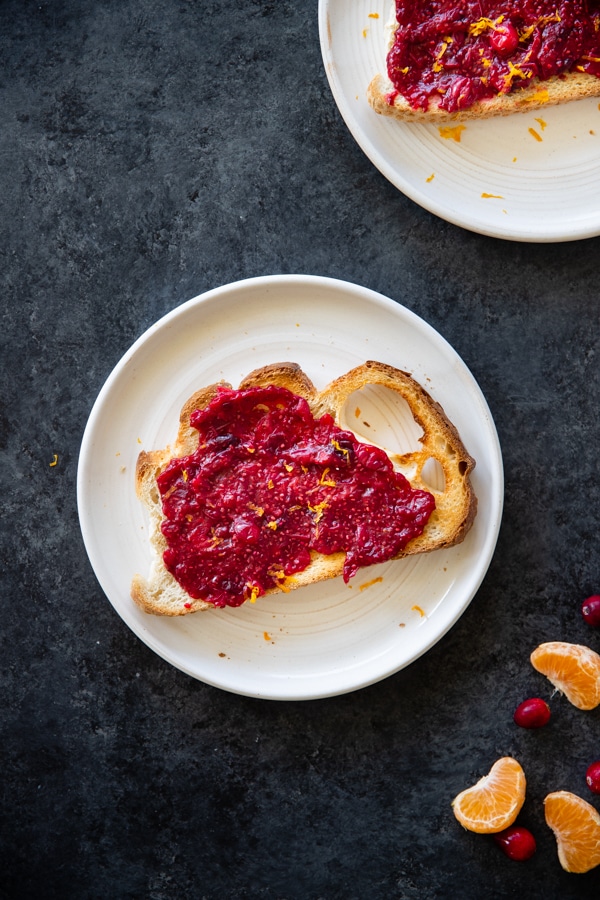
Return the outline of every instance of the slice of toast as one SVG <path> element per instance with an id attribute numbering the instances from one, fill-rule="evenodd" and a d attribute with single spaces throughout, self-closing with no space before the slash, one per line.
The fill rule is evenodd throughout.
<path id="1" fill-rule="evenodd" d="M 477 502 L 469 476 L 476 463 L 466 450 L 457 431 L 440 406 L 411 375 L 382 363 L 370 361 L 355 368 L 319 391 L 296 363 L 282 363 L 266 366 L 250 373 L 239 386 L 240 390 L 273 385 L 285 388 L 306 400 L 314 417 L 319 419 L 328 413 L 339 426 L 349 399 L 356 392 L 373 385 L 389 389 L 405 400 L 415 421 L 423 433 L 419 440 L 419 449 L 405 453 L 397 453 L 391 448 L 384 448 L 395 469 L 405 475 L 413 489 L 430 492 L 435 500 L 435 506 L 421 534 L 411 540 L 392 558 L 398 558 L 451 546 L 462 541 L 469 530 L 476 515 Z M 164 518 L 157 478 L 172 460 L 192 454 L 198 448 L 199 436 L 189 421 L 194 411 L 205 409 L 225 385 L 214 384 L 198 391 L 185 404 L 181 412 L 179 429 L 175 443 L 162 450 L 140 453 L 136 469 L 136 493 L 149 513 L 152 562 L 148 577 L 136 575 L 131 584 L 131 597 L 145 611 L 152 614 L 175 616 L 213 607 L 211 603 L 190 597 L 166 568 L 162 557 L 168 545 L 161 529 Z M 344 568 L 345 552 L 337 552 L 327 555 L 311 550 L 311 561 L 307 567 L 264 593 L 286 591 L 340 575 Z M 430 460 L 436 460 L 442 474 L 442 488 L 434 489 L 427 481 L 425 470 Z"/>
<path id="2" fill-rule="evenodd" d="M 450 112 L 438 105 L 441 98 L 431 95 L 427 109 L 414 108 L 402 94 L 398 92 L 387 74 L 377 73 L 372 79 L 367 89 L 367 99 L 374 111 L 381 115 L 395 118 L 402 121 L 441 124 L 510 115 L 519 112 L 525 112 L 586 98 L 600 96 L 600 77 L 579 70 L 575 68 L 542 80 L 536 77 L 516 89 L 479 100 L 466 108 Z M 398 23 L 394 21 L 388 27 L 389 37 L 385 56 L 393 46 Z M 382 69 L 386 61 L 382 58 Z M 392 15 L 395 20 L 395 9 Z"/>

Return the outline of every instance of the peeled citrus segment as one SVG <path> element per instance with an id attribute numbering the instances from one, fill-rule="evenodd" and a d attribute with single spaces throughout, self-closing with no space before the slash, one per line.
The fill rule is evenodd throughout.
<path id="1" fill-rule="evenodd" d="M 530 659 L 534 668 L 547 677 L 550 681 L 573 705 L 583 710 L 591 710 L 600 704 L 600 655 L 586 646 L 557 641 L 540 644 L 532 653 Z"/>
<path id="2" fill-rule="evenodd" d="M 452 802 L 453 810 L 457 819 L 466 829 L 478 833 L 496 833 L 510 826 L 516 819 L 525 799 L 526 779 L 521 765 L 513 757 L 503 757 L 496 761 L 488 774 L 482 778 L 473 786 L 459 793 Z"/>
<path id="3" fill-rule="evenodd" d="M 545 816 L 548 826 L 553 830 L 557 843 L 558 855 L 561 866 L 568 872 L 577 873 L 584 873 L 600 864 L 600 815 L 596 809 L 578 796 L 567 791 L 560 791 L 548 794 L 544 801 Z"/>

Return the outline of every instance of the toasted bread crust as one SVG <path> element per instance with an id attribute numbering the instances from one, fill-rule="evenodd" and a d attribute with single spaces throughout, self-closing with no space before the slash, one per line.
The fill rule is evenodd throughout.
<path id="1" fill-rule="evenodd" d="M 556 76 L 544 81 L 535 79 L 525 87 L 513 92 L 499 95 L 478 102 L 466 109 L 450 113 L 443 109 L 432 100 L 427 110 L 413 108 L 403 96 L 396 93 L 393 85 L 387 77 L 381 74 L 374 76 L 367 89 L 367 99 L 374 111 L 381 115 L 395 118 L 402 121 L 441 124 L 510 115 L 520 112 L 527 112 L 541 108 L 591 97 L 600 96 L 600 77 L 583 73 L 571 73 L 563 76 Z"/>
<path id="2" fill-rule="evenodd" d="M 400 455 L 386 450 L 395 467 L 405 475 L 413 487 L 433 492 L 436 505 L 422 534 L 409 542 L 395 558 L 428 552 L 462 542 L 476 515 L 477 501 L 469 478 L 475 462 L 466 450 L 457 431 L 440 406 L 411 375 L 383 363 L 368 361 L 335 380 L 320 392 L 296 363 L 279 363 L 263 367 L 250 373 L 240 384 L 241 389 L 257 386 L 275 385 L 284 387 L 306 399 L 315 418 L 329 412 L 338 424 L 347 401 L 353 393 L 369 385 L 380 385 L 395 392 L 406 401 L 415 420 L 423 432 L 418 451 Z M 198 433 L 189 425 L 192 411 L 208 406 L 220 386 L 211 385 L 195 393 L 182 407 L 177 438 L 173 444 L 163 450 L 139 453 L 136 469 L 136 493 L 150 514 L 153 556 L 151 572 L 147 578 L 136 574 L 131 585 L 131 598 L 146 612 L 161 615 L 181 615 L 214 607 L 205 601 L 191 599 L 161 562 L 166 543 L 161 530 L 162 506 L 156 479 L 171 459 L 194 453 L 198 443 Z M 341 575 L 346 553 L 328 555 L 312 552 L 310 565 L 303 571 L 286 580 L 285 591 Z M 437 460 L 443 472 L 444 488 L 435 491 L 423 476 L 424 467 L 430 459 Z M 279 593 L 283 588 L 273 586 L 266 593 Z"/>

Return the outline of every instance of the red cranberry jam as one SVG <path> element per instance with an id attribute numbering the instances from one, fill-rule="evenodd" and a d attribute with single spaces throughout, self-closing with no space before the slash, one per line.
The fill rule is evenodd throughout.
<path id="1" fill-rule="evenodd" d="M 394 43 L 387 58 L 388 74 L 396 90 L 388 97 L 391 104 L 399 93 L 416 109 L 427 110 L 431 98 L 439 98 L 439 106 L 450 113 L 465 109 L 479 101 L 526 87 L 534 77 L 543 81 L 551 77 L 573 72 L 600 76 L 600 0 L 499 0 L 495 3 L 487 0 L 396 0 L 397 27 Z"/>
<path id="2" fill-rule="evenodd" d="M 191 597 L 203 599 L 217 607 L 238 606 L 277 585 L 286 590 L 286 579 L 309 566 L 312 550 L 327 555 L 340 551 L 346 553 L 343 574 L 346 582 L 360 567 L 390 559 L 422 532 L 436 502 L 427 491 L 413 490 L 402 474 L 396 472 L 383 450 L 359 442 L 351 432 L 339 428 L 328 414 L 315 419 L 306 400 L 285 389 L 273 386 L 237 390 L 222 387 L 207 408 L 192 413 L 191 423 L 199 435 L 198 449 L 189 456 L 173 459 L 158 478 L 164 516 L 162 528 L 167 544 L 163 559 L 168 570 Z"/>

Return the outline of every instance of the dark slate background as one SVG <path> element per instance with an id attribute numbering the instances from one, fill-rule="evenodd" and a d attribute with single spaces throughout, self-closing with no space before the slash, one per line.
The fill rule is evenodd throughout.
<path id="1" fill-rule="evenodd" d="M 6 898 L 94 898 L 322 900 L 599 897 L 600 869 L 585 876 L 563 874 L 541 806 L 546 791 L 572 789 L 600 807 L 584 783 L 585 767 L 600 756 L 600 710 L 583 714 L 558 695 L 552 698 L 553 722 L 541 732 L 518 730 L 511 720 L 516 702 L 535 693 L 551 699 L 551 686 L 527 663 L 530 650 L 543 640 L 562 639 L 600 647 L 600 638 L 579 617 L 580 600 L 600 589 L 598 530 L 599 257 L 600 238 L 563 245 L 525 245 L 486 238 L 445 223 L 413 204 L 386 181 L 357 147 L 337 111 L 325 77 L 319 48 L 316 0 L 54 0 L 1 0 L 0 5 L 0 242 L 2 382 L 0 416 L 2 467 L 1 787 L 0 896 Z M 83 549 L 74 494 L 79 446 L 89 412 L 106 377 L 135 339 L 161 315 L 207 289 L 245 277 L 277 273 L 306 273 L 339 277 L 378 290 L 417 312 L 446 337 L 470 367 L 488 399 L 503 446 L 506 482 L 505 516 L 490 573 L 464 617 L 434 649 L 405 670 L 373 687 L 335 699 L 295 703 L 260 701 L 231 695 L 191 679 L 157 657 L 127 629 L 100 590 Z M 521 819 L 539 839 L 537 856 L 521 865 L 505 858 L 489 838 L 466 833 L 453 818 L 449 801 L 505 754 L 516 754 L 528 772 L 528 795 Z"/>

